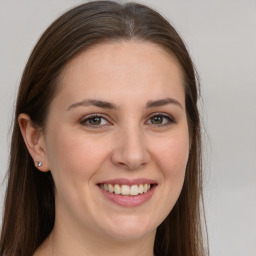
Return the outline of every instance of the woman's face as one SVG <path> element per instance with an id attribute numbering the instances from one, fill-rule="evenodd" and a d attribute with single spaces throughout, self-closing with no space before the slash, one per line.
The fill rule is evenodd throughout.
<path id="1" fill-rule="evenodd" d="M 44 135 L 47 160 L 55 182 L 56 190 L 56 226 L 62 231 L 76 234 L 78 230 L 89 236 L 106 237 L 117 240 L 131 240 L 154 235 L 157 227 L 164 220 L 171 210 L 179 196 L 183 183 L 189 152 L 189 139 L 182 74 L 176 59 L 161 48 L 151 43 L 143 42 L 121 41 L 102 44 L 83 52 L 70 61 L 59 79 L 59 91 L 51 104 Z"/>

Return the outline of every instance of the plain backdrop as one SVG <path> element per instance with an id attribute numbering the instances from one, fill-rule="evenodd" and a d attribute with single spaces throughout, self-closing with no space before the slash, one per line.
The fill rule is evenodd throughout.
<path id="1" fill-rule="evenodd" d="M 200 75 L 202 91 L 201 109 L 204 125 L 204 146 L 205 196 L 206 214 L 211 256 L 256 256 L 256 0 L 216 0 L 212 1 L 202 0 L 144 0 L 139 2 L 148 4 L 162 13 L 176 28 L 183 38 L 189 50 Z M 1 182 L 0 207 L 3 203 L 5 184 L 4 178 L 7 166 L 10 137 L 10 130 L 16 93 L 24 66 L 29 55 L 38 38 L 50 23 L 66 10 L 82 2 L 77 0 L 0 0 L 0 166 L 0 178 Z"/>

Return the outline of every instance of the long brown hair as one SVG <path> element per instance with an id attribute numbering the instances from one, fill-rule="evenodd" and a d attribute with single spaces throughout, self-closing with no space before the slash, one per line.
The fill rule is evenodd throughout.
<path id="1" fill-rule="evenodd" d="M 107 41 L 128 40 L 148 41 L 157 44 L 176 57 L 179 62 L 183 72 L 184 80 L 185 98 L 191 144 L 190 154 L 187 166 L 183 189 L 176 204 L 168 216 L 157 229 L 154 250 L 156 255 L 195 256 L 206 256 L 202 236 L 200 203 L 202 198 L 201 145 L 200 120 L 197 106 L 198 96 L 198 84 L 194 67 L 184 43 L 173 27 L 157 12 L 143 5 L 135 3 L 120 4 L 112 1 L 97 1 L 83 4 L 65 13 L 52 24 L 41 37 L 34 49 L 26 65 L 21 81 L 17 100 L 10 155 L 10 159 L 8 175 L 8 183 L 5 201 L 5 207 L 0 244 L 0 254 L 4 256 L 11 256 L 15 255 L 24 256 L 33 255 L 36 249 L 50 233 L 53 228 L 55 216 L 54 193 L 54 182 L 50 172 L 42 173 L 36 169 L 23 140 L 18 124 L 18 114 L 23 113 L 28 114 L 35 125 L 43 128 L 50 103 L 57 92 L 58 78 L 66 64 L 77 54 L 93 46 Z"/>

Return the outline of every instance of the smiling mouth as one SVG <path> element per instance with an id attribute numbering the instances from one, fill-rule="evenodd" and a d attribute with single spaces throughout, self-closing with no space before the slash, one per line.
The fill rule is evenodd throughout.
<path id="1" fill-rule="evenodd" d="M 148 184 L 150 183 L 142 184 L 129 185 L 123 184 L 124 185 L 114 184 L 101 184 L 97 184 L 101 187 L 100 188 L 110 193 L 117 194 L 115 195 L 132 196 L 137 196 L 148 192 L 154 185 L 155 184 Z"/>

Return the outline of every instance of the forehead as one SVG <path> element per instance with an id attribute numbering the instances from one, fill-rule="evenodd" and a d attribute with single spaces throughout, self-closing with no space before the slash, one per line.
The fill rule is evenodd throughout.
<path id="1" fill-rule="evenodd" d="M 143 66 L 151 64 L 155 64 L 162 67 L 166 66 L 171 63 L 179 69 L 181 74 L 182 72 L 179 62 L 173 53 L 154 43 L 146 41 L 122 40 L 117 41 L 113 41 L 97 44 L 79 53 L 68 62 L 62 73 L 62 77 L 74 71 L 74 69 L 78 69 L 82 62 L 84 66 L 86 65 L 91 66 L 93 60 L 98 61 L 98 68 L 100 68 L 100 64 L 107 64 L 108 70 L 112 67 L 116 69 L 115 64 L 120 65 L 120 60 L 122 60 L 123 64 L 135 64 L 135 66 L 142 64 L 137 57 L 139 57 L 144 61 Z M 103 68 L 107 71 L 106 67 Z"/>
<path id="2" fill-rule="evenodd" d="M 81 94 L 85 97 L 88 95 L 95 97 L 107 97 L 106 92 L 121 95 L 122 90 L 124 94 L 132 95 L 132 92 L 142 96 L 146 91 L 152 95 L 164 94 L 172 90 L 176 90 L 176 94 L 181 94 L 177 97 L 184 97 L 183 78 L 179 63 L 174 56 L 158 45 L 148 42 L 126 41 L 118 41 L 99 44 L 78 54 L 65 67 L 60 77 L 59 82 L 60 89 L 59 93 L 64 93 L 69 96 Z"/>

